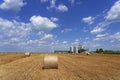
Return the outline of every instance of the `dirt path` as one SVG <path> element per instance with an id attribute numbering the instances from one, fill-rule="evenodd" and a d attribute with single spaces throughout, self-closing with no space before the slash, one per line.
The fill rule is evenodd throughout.
<path id="1" fill-rule="evenodd" d="M 11 58 L 9 57 L 8 59 L 13 59 L 11 62 L 8 62 L 0 65 L 0 80 L 120 80 L 120 55 L 88 55 L 90 56 L 84 55 L 78 55 L 60 54 L 51 54 L 54 55 L 58 55 L 59 58 L 58 69 L 42 69 L 43 63 L 43 56 L 48 54 L 35 54 L 28 57 L 22 57 L 14 60 L 12 56 Z M 0 57 L 2 60 L 1 56 L 0 54 Z M 14 56 L 16 55 L 14 54 L 13 54 Z M 2 56 L 3 58 L 3 55 Z"/>

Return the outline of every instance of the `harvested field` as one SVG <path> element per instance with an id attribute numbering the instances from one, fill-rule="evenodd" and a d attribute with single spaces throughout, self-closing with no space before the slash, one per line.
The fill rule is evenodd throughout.
<path id="1" fill-rule="evenodd" d="M 6 54 L 1 53 L 3 54 L 0 54 L 0 80 L 120 80 L 120 55 L 104 54 L 101 55 L 99 54 L 86 55 L 82 54 L 75 55 L 69 54 L 49 54 L 51 55 L 57 55 L 59 59 L 58 60 L 58 69 L 42 69 L 43 65 L 43 57 L 48 54 L 31 54 L 31 56 L 29 57 L 25 57 L 24 54 L 16 53 L 12 54 L 14 53 L 9 54 L 5 53 Z"/>

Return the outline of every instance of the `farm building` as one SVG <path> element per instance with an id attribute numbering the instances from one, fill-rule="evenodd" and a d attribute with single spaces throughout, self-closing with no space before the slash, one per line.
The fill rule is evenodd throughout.
<path id="1" fill-rule="evenodd" d="M 70 53 L 78 53 L 78 47 L 76 46 L 71 46 L 70 49 Z"/>

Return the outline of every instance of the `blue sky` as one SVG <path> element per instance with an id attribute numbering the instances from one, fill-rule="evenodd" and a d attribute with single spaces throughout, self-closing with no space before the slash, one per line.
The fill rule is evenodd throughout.
<path id="1" fill-rule="evenodd" d="M 105 50 L 120 50 L 120 0 L 1 0 L 0 3 L 0 51 L 3 52 L 3 51 L 12 52 L 14 51 L 21 52 L 27 51 L 32 52 L 50 52 L 56 50 L 69 50 L 70 45 L 71 46 L 76 46 L 80 44 L 84 47 L 89 49 L 90 51 L 95 50 L 98 48 L 102 48 Z"/>

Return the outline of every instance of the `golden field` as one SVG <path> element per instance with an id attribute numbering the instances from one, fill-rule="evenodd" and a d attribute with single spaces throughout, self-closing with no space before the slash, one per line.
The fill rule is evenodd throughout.
<path id="1" fill-rule="evenodd" d="M 93 54 L 89 55 L 81 54 L 49 54 L 33 53 L 28 57 L 23 54 L 25 53 L 0 53 L 0 80 L 120 80 L 120 55 L 106 54 Z M 58 60 L 58 69 L 42 69 L 43 65 L 43 57 L 46 55 L 57 55 L 59 59 Z"/>

